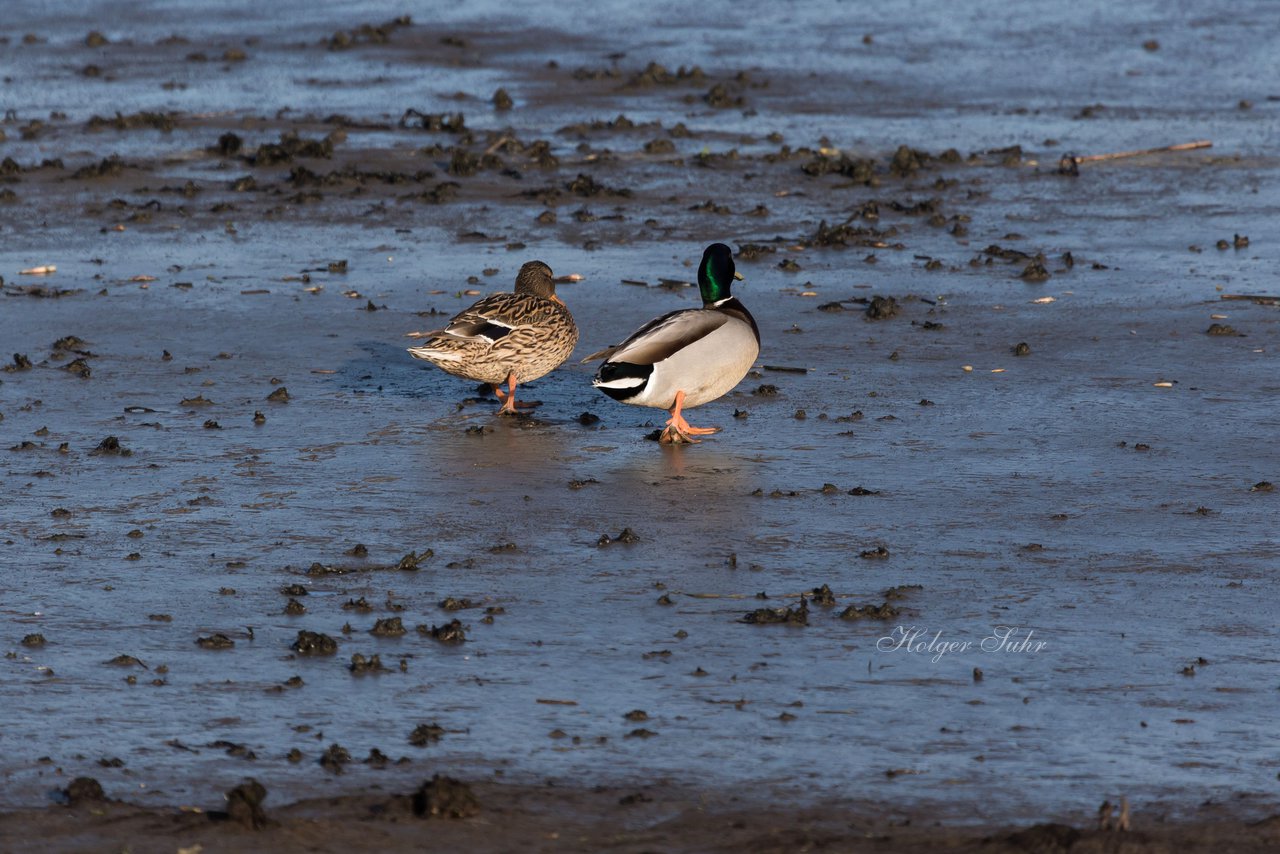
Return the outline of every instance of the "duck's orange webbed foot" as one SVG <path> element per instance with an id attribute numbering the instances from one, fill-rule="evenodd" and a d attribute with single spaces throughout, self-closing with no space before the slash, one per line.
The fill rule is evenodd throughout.
<path id="1" fill-rule="evenodd" d="M 509 372 L 507 379 L 509 391 L 504 392 L 499 384 L 492 385 L 493 394 L 503 404 L 498 413 L 500 415 L 519 415 L 518 409 L 531 409 L 542 405 L 541 401 L 516 402 L 516 393 L 517 381 L 513 372 Z"/>
<path id="2" fill-rule="evenodd" d="M 691 426 L 681 414 L 681 410 L 685 396 L 684 391 L 677 391 L 675 403 L 671 411 L 671 418 L 666 422 L 666 426 L 659 438 L 659 442 L 665 444 L 698 443 L 694 436 L 709 435 L 719 432 L 721 428 L 715 427 L 700 428 Z"/>

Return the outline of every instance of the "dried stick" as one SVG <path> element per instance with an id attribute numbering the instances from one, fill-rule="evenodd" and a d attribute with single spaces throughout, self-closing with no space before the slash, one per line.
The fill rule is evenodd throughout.
<path id="1" fill-rule="evenodd" d="M 1280 296 L 1276 296 L 1261 294 L 1224 294 L 1220 295 L 1220 300 L 1248 300 L 1260 305 L 1280 305 Z"/>
<path id="2" fill-rule="evenodd" d="M 1207 140 L 1191 142 L 1153 148 L 1082 156 L 1069 153 L 1063 155 L 1059 162 L 1059 174 L 1077 175 L 1079 163 L 1096 162 L 1167 152 L 1175 152 L 1202 149 L 1212 147 L 1212 142 Z"/>

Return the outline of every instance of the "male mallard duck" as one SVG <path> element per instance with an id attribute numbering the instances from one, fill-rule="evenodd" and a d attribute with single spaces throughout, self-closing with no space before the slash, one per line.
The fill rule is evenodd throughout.
<path id="1" fill-rule="evenodd" d="M 650 321 L 619 345 L 594 353 L 582 361 L 605 358 L 592 383 L 610 397 L 625 403 L 667 409 L 671 415 L 658 441 L 665 443 L 698 442 L 692 436 L 716 433 L 721 428 L 694 428 L 681 415 L 682 407 L 692 408 L 721 397 L 739 383 L 759 356 L 759 333 L 755 321 L 743 304 L 729 293 L 733 280 L 743 278 L 736 271 L 730 247 L 718 242 L 707 247 L 697 270 L 703 308 L 676 311 Z"/>
<path id="2" fill-rule="evenodd" d="M 503 404 L 500 413 L 516 413 L 516 385 L 538 379 L 560 365 L 569 357 L 578 340 L 578 330 L 569 311 L 556 295 L 552 269 L 542 261 L 530 261 L 522 266 L 516 279 L 514 293 L 502 293 L 485 297 L 451 319 L 446 328 L 418 335 L 428 339 L 422 345 L 407 349 L 412 356 L 431 362 L 452 375 L 491 384 L 494 393 Z M 500 386 L 507 382 L 509 391 L 505 395 Z"/>

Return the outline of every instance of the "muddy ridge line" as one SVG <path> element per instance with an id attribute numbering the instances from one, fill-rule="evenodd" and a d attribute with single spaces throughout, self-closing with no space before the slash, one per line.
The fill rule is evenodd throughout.
<path id="1" fill-rule="evenodd" d="M 976 151 L 930 150 L 909 139 L 878 151 L 844 150 L 830 137 L 792 139 L 785 108 L 803 93 L 842 92 L 845 83 L 735 67 L 667 66 L 628 55 L 590 66 L 571 66 L 520 54 L 523 41 L 511 34 L 437 30 L 406 17 L 361 25 L 315 41 L 272 43 L 253 37 L 240 47 L 224 39 L 206 46 L 178 34 L 149 45 L 110 41 L 94 30 L 79 51 L 99 59 L 78 68 L 86 83 L 101 89 L 92 116 L 31 116 L 20 108 L 10 111 L 0 129 L 11 152 L 0 161 L 0 198 L 18 229 L 39 228 L 70 206 L 103 232 L 235 231 L 237 222 L 357 222 L 443 225 L 458 240 L 522 250 L 528 242 L 552 239 L 589 250 L 608 244 L 680 240 L 699 242 L 708 234 L 751 234 L 733 243 L 740 261 L 768 263 L 789 274 L 804 270 L 796 255 L 815 248 L 854 249 L 870 264 L 878 252 L 908 252 L 912 233 L 928 228 L 949 234 L 955 253 L 917 258 L 923 272 L 985 264 L 1037 284 L 1085 259 L 1051 245 L 1024 245 L 1035 236 L 983 230 L 1001 242 L 970 243 L 970 222 L 990 194 L 989 184 L 1032 175 L 1059 182 L 1060 144 L 1047 138 L 1039 152 L 1014 145 Z M 383 57 L 394 67 L 499 68 L 521 83 L 519 102 L 505 89 L 445 95 L 445 111 L 407 100 L 370 116 L 281 108 L 271 115 L 242 111 L 139 110 L 110 96 L 114 83 L 138 85 L 137 74 L 151 75 L 177 97 L 206 78 L 254 82 L 255 66 L 283 57 L 351 52 Z M 306 82 L 317 91 L 344 89 L 344 80 L 319 77 Z M 722 130 L 726 117 L 761 129 L 750 134 Z M 592 117 L 546 126 L 559 110 Z M 40 34 L 29 34 L 13 50 L 42 48 Z M 63 46 L 67 63 L 75 64 L 75 46 Z M 629 106 L 650 118 L 628 117 Z"/>
<path id="2" fill-rule="evenodd" d="M 1157 815 L 1130 817 L 1128 804 L 1103 803 L 1095 820 L 1077 825 L 1050 822 L 1021 826 L 943 826 L 925 813 L 904 812 L 892 805 L 834 801 L 805 805 L 758 799 L 749 792 L 688 791 L 662 782 L 632 787 L 523 786 L 496 782 L 472 783 L 436 773 L 411 792 L 327 797 L 280 805 L 271 804 L 269 790 L 254 778 L 233 787 L 215 807 L 143 808 L 110 797 L 93 777 L 78 778 L 55 794 L 62 806 L 0 814 L 0 845 L 19 845 L 23 851 L 100 851 L 105 844 L 139 851 L 204 850 L 270 851 L 409 850 L 429 835 L 435 847 L 482 852 L 520 850 L 593 851 L 773 851 L 920 852 L 942 850 L 975 854 L 1022 854 L 1060 852 L 1133 852 L 1137 854 L 1213 854 L 1225 850 L 1248 854 L 1274 851 L 1280 840 L 1280 815 L 1250 823 L 1224 817 L 1207 805 L 1196 819 L 1169 824 Z"/>

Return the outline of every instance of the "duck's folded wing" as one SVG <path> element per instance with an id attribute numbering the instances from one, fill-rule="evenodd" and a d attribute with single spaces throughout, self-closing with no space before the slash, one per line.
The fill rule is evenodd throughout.
<path id="1" fill-rule="evenodd" d="M 494 343 L 500 340 L 511 332 L 515 327 L 495 319 L 469 315 L 456 318 L 447 328 L 436 333 L 436 337 L 447 339 Z"/>
<path id="2" fill-rule="evenodd" d="M 608 356 L 609 361 L 646 365 L 656 364 L 707 336 L 723 326 L 730 318 L 721 312 L 698 309 L 688 309 L 670 313 L 651 321 L 618 346 Z"/>
<path id="3" fill-rule="evenodd" d="M 593 353 L 580 360 L 580 364 L 584 364 L 590 362 L 602 359 L 607 359 L 617 350 L 619 345 L 613 345 Z"/>
<path id="4" fill-rule="evenodd" d="M 447 327 L 434 334 L 445 339 L 484 341 L 494 343 L 509 334 L 512 330 L 528 324 L 537 307 L 537 300 L 526 295 L 507 293 L 499 293 L 480 300 L 451 319 Z"/>

